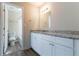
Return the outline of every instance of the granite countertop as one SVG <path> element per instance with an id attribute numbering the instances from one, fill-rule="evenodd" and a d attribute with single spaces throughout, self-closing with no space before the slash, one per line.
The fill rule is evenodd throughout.
<path id="1" fill-rule="evenodd" d="M 72 39 L 79 39 L 79 32 L 77 31 L 33 31 L 31 32 L 39 33 L 43 34 L 48 35 L 59 37 Z"/>

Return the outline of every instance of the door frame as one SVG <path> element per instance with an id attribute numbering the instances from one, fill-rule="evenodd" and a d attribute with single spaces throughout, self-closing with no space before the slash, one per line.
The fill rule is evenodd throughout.
<path id="1" fill-rule="evenodd" d="M 1 8 L 0 10 L 1 14 L 0 13 L 1 17 L 0 24 L 1 26 L 0 33 L 1 31 L 0 36 L 1 34 L 0 41 L 0 45 L 1 43 L 0 47 L 1 51 L 0 49 L 0 55 L 1 57 L 4 53 L 4 3 L 2 3 L 0 4 Z"/>
<path id="2" fill-rule="evenodd" d="M 23 50 L 23 8 L 14 4 L 9 3 L 5 3 L 3 4 L 8 6 L 9 5 L 17 8 L 21 8 L 22 12 L 22 45 L 21 50 Z M 4 14 L 5 14 L 5 13 L 4 12 Z M 5 18 L 4 19 L 5 21 Z M 4 49 L 4 48 L 3 47 L 3 49 Z"/>
<path id="3" fill-rule="evenodd" d="M 8 8 L 6 7 L 8 7 L 5 3 L 4 6 L 4 35 L 5 33 L 4 40 L 4 55 L 7 50 L 8 48 L 8 10 L 7 12 Z"/>
<path id="4" fill-rule="evenodd" d="M 1 8 L 1 11 L 0 9 L 1 15 L 0 13 L 1 17 L 0 23 L 1 27 L 0 34 L 1 32 L 0 36 L 1 34 L 0 43 L 1 44 L 0 48 L 1 46 L 0 55 L 4 55 L 4 32 L 5 28 L 4 30 L 4 25 L 5 15 L 4 17 L 5 13 L 5 9 L 4 5 L 6 4 L 7 5 L 11 5 L 22 9 L 22 42 L 23 40 L 22 44 L 24 41 L 23 42 L 24 34 L 24 30 L 23 32 L 24 28 L 24 20 L 23 22 L 24 16 L 23 18 L 24 14 L 23 16 L 24 10 L 24 8 L 18 5 L 10 3 L 2 3 L 0 4 Z M 22 49 L 23 51 L 24 49 L 24 43 Z"/>
<path id="5" fill-rule="evenodd" d="M 22 10 L 22 42 L 23 40 L 23 35 L 24 37 L 23 32 L 24 34 L 23 30 L 24 26 L 23 28 L 24 23 L 23 25 L 23 18 L 24 20 L 23 15 L 24 17 L 23 12 L 24 8 L 23 8 L 20 6 L 16 4 L 12 3 L 5 3 L 5 5 L 9 5 L 14 7 L 19 8 Z M 23 51 L 23 46 L 22 49 Z"/>

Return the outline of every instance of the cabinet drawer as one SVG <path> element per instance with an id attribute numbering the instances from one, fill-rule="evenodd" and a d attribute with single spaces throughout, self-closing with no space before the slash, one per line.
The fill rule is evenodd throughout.
<path id="1" fill-rule="evenodd" d="M 42 34 L 40 34 L 40 38 L 43 39 L 53 42 L 63 45 L 65 45 L 65 46 L 73 48 L 73 39 L 65 38 L 53 36 Z"/>
<path id="2" fill-rule="evenodd" d="M 58 44 L 54 44 L 55 46 L 55 56 L 73 56 L 73 49 L 69 48 L 66 47 Z"/>
<path id="3" fill-rule="evenodd" d="M 40 38 L 51 42 L 55 42 L 55 37 L 49 36 L 51 35 L 40 34 Z"/>
<path id="4" fill-rule="evenodd" d="M 65 38 L 53 36 L 44 34 L 38 33 L 31 33 L 34 35 L 38 38 L 50 41 L 50 42 L 54 42 L 59 44 L 64 45 L 68 47 L 73 48 L 73 39 Z"/>
<path id="5" fill-rule="evenodd" d="M 66 46 L 69 47 L 73 48 L 73 39 L 63 38 L 59 37 L 55 37 L 55 42 Z"/>

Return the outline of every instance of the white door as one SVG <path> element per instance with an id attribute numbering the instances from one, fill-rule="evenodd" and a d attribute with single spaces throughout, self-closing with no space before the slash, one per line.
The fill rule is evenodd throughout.
<path id="1" fill-rule="evenodd" d="M 3 46 L 4 42 L 3 44 L 4 40 L 4 4 L 2 2 L 0 5 L 0 56 L 3 55 Z"/>
<path id="2" fill-rule="evenodd" d="M 22 49 L 23 49 L 23 45 L 22 32 L 22 8 L 19 8 L 9 4 L 5 4 L 5 22 L 4 20 L 5 24 L 4 27 L 5 25 L 5 36 L 4 49 L 4 53 L 5 53 L 8 47 L 8 33 L 13 34 L 14 32 L 14 35 L 17 35 L 15 36 L 19 38 L 17 39 L 19 42 Z M 16 39 L 15 38 L 15 40 L 16 40 Z"/>
<path id="3" fill-rule="evenodd" d="M 4 30 L 5 28 L 4 32 L 5 34 L 4 41 L 4 53 L 5 53 L 8 47 L 8 11 L 7 6 L 8 5 L 4 4 L 4 11 L 5 9 L 4 18 Z"/>

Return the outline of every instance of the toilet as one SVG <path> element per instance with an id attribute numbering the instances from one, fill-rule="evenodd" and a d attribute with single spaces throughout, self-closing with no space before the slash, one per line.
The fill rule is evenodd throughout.
<path id="1" fill-rule="evenodd" d="M 9 36 L 9 40 L 10 46 L 15 46 L 15 44 L 17 41 L 15 33 L 10 33 Z"/>
<path id="2" fill-rule="evenodd" d="M 16 38 L 14 37 L 10 37 L 10 38 L 9 42 L 10 40 L 10 46 L 15 46 L 16 40 Z"/>

